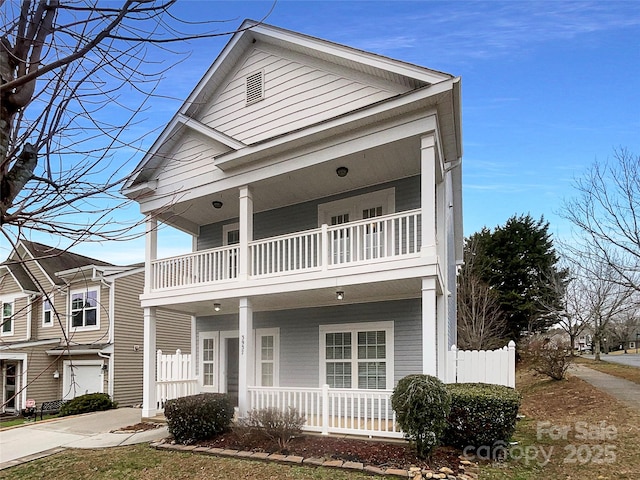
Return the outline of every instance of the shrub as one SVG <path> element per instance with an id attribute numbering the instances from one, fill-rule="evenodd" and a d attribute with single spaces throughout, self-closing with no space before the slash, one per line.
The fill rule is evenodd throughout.
<path id="1" fill-rule="evenodd" d="M 392 407 L 396 413 L 398 422 L 408 438 L 414 442 L 418 457 L 423 458 L 428 457 L 438 445 L 447 424 L 446 420 L 450 410 L 450 396 L 442 382 L 434 376 L 416 374 L 407 376 L 400 380 L 391 397 Z"/>
<path id="2" fill-rule="evenodd" d="M 64 416 L 101 411 L 117 408 L 117 403 L 112 401 L 109 395 L 104 393 L 93 393 L 79 396 L 63 404 L 60 409 L 60 416 Z"/>
<path id="3" fill-rule="evenodd" d="M 285 411 L 275 408 L 268 408 L 250 411 L 247 417 L 241 423 L 241 428 L 246 430 L 247 434 L 252 435 L 263 436 L 277 444 L 280 451 L 285 450 L 292 439 L 301 434 L 305 419 L 304 415 L 299 414 L 296 408 L 290 407 Z"/>
<path id="4" fill-rule="evenodd" d="M 458 448 L 488 446 L 492 446 L 498 442 L 504 442 L 508 441 L 515 429 L 521 397 L 515 389 L 504 386 L 479 383 L 464 383 L 460 384 L 450 384 L 446 386 L 451 396 L 451 408 L 443 441 L 448 445 Z"/>
<path id="5" fill-rule="evenodd" d="M 165 403 L 164 413 L 167 420 L 169 434 L 173 435 L 177 443 L 186 444 L 193 443 L 198 440 L 206 439 L 223 432 L 230 427 L 234 412 L 234 408 L 227 394 L 213 393 L 204 393 L 170 400 Z"/>
<path id="6" fill-rule="evenodd" d="M 572 361 L 572 349 L 568 342 L 554 340 L 549 338 L 533 337 L 521 347 L 521 356 L 524 362 L 533 370 L 541 374 L 546 375 L 555 380 L 561 380 L 566 377 L 566 373 Z"/>

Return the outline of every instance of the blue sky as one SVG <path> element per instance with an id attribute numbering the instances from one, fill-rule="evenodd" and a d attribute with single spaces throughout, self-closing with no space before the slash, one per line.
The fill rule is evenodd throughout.
<path id="1" fill-rule="evenodd" d="M 492 228 L 516 214 L 545 215 L 555 236 L 567 235 L 570 229 L 557 214 L 564 198 L 572 196 L 572 181 L 595 161 L 606 161 L 618 146 L 640 155 L 640 1 L 571 2 L 567 1 L 467 1 L 358 2 L 338 1 L 278 1 L 267 23 L 450 73 L 462 77 L 464 228 L 467 236 L 485 226 Z M 150 113 L 141 127 L 150 131 L 168 121 L 230 37 L 223 37 L 193 42 L 179 49 L 194 51 L 189 59 L 168 73 L 160 89 L 181 101 L 152 100 Z M 190 17 L 230 19 L 218 28 L 230 30 L 246 18 L 260 19 L 271 7 L 271 2 L 224 2 L 180 0 L 178 12 Z M 126 244 L 85 244 L 72 250 L 116 263 L 141 260 L 144 256 L 144 242 L 140 240 Z M 188 251 L 191 244 L 165 232 L 160 241 L 160 255 L 176 253 L 175 247 Z M 131 210 L 122 216 L 136 216 Z M 152 144 L 156 133 L 146 140 Z"/>

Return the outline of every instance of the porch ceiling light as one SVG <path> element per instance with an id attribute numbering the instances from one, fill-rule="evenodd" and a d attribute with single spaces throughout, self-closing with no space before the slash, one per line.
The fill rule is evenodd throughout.
<path id="1" fill-rule="evenodd" d="M 339 300 L 343 300 L 344 298 L 344 291 L 336 291 L 336 299 Z"/>
<path id="2" fill-rule="evenodd" d="M 221 310 L 221 304 L 219 303 L 214 303 L 214 309 L 217 313 L 218 312 Z"/>
<path id="3" fill-rule="evenodd" d="M 216 200 L 212 202 L 212 206 L 217 209 L 218 209 L 222 208 L 223 204 L 223 202 L 218 200 Z"/>
<path id="4" fill-rule="evenodd" d="M 348 168 L 344 166 L 343 166 L 336 168 L 336 174 L 340 177 L 345 177 L 348 173 Z"/>

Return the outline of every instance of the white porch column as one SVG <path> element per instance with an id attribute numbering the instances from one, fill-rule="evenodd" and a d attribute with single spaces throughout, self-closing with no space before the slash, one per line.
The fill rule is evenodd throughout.
<path id="1" fill-rule="evenodd" d="M 145 280 L 144 293 L 150 293 L 152 289 L 152 269 L 151 262 L 157 259 L 157 221 L 155 217 L 148 215 L 145 224 L 146 229 L 145 242 Z"/>
<path id="2" fill-rule="evenodd" d="M 421 206 L 422 214 L 421 233 L 422 243 L 421 250 L 422 256 L 436 256 L 436 148 L 435 133 L 431 133 L 421 137 Z"/>
<path id="3" fill-rule="evenodd" d="M 437 350 L 438 344 L 437 340 L 436 305 L 436 282 L 435 278 L 423 278 L 422 283 L 422 357 L 423 363 L 421 373 L 436 376 L 438 372 L 437 365 Z"/>
<path id="4" fill-rule="evenodd" d="M 146 307 L 144 310 L 144 333 L 143 356 L 143 400 L 142 417 L 147 418 L 155 416 L 157 412 L 156 387 L 156 307 Z"/>
<path id="5" fill-rule="evenodd" d="M 248 387 L 254 384 L 254 342 L 253 319 L 253 312 L 250 299 L 246 298 L 241 298 L 239 302 L 239 367 L 238 388 L 239 416 L 244 417 L 250 408 L 249 400 Z"/>
<path id="6" fill-rule="evenodd" d="M 249 243 L 253 238 L 253 205 L 252 194 L 249 186 L 240 187 L 239 204 L 239 246 L 240 250 L 239 257 L 239 280 L 247 280 L 249 275 L 250 256 L 249 247 Z"/>

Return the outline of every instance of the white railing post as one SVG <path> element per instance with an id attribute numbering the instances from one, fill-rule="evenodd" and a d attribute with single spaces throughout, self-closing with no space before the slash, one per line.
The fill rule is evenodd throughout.
<path id="1" fill-rule="evenodd" d="M 322 224 L 321 229 L 321 235 L 319 248 L 321 248 L 321 262 L 322 270 L 325 271 L 328 269 L 329 261 L 329 251 L 331 243 L 329 236 L 327 224 Z"/>
<path id="2" fill-rule="evenodd" d="M 325 383 L 322 387 L 321 399 L 322 403 L 322 419 L 321 424 L 322 428 L 321 432 L 324 436 L 329 434 L 329 385 Z"/>

